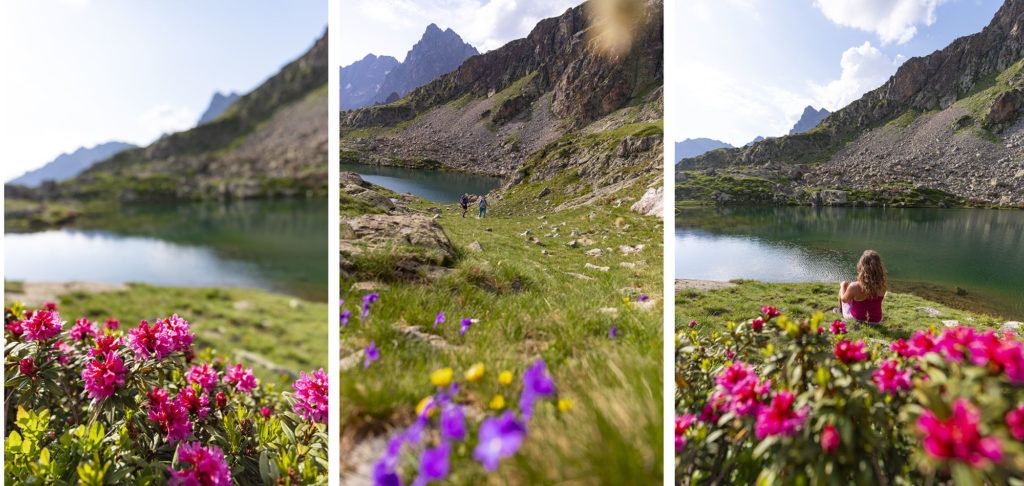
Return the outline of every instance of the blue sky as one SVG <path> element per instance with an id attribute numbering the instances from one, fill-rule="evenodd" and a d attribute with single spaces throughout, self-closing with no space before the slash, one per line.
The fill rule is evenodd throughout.
<path id="1" fill-rule="evenodd" d="M 481 52 L 495 49 L 512 40 L 525 37 L 540 19 L 562 15 L 567 9 L 580 4 L 584 0 L 342 0 L 337 30 L 342 42 L 335 44 L 341 51 L 338 58 L 341 66 L 347 66 L 369 54 L 388 55 L 403 61 L 407 51 L 419 40 L 429 23 L 435 23 L 442 29 L 450 28 Z"/>
<path id="2" fill-rule="evenodd" d="M 980 31 L 991 20 L 1003 0 L 688 0 L 677 5 L 673 19 L 667 19 L 666 27 L 676 29 L 676 43 L 667 49 L 666 69 L 672 70 L 671 80 L 675 101 L 668 111 L 674 125 L 672 137 L 676 142 L 687 138 L 709 137 L 740 146 L 759 136 L 776 136 L 788 133 L 807 104 L 835 111 L 885 82 L 907 58 L 926 55 L 949 44 L 955 38 Z"/>
<path id="3" fill-rule="evenodd" d="M 204 111 L 214 91 L 246 93 L 277 72 L 283 65 L 304 53 L 327 27 L 327 2 L 322 0 L 293 1 L 255 0 L 174 0 L 34 0 L 0 2 L 0 58 L 4 73 L 0 95 L 3 177 L 6 181 L 79 147 L 117 140 L 146 145 L 164 132 L 190 128 Z"/>

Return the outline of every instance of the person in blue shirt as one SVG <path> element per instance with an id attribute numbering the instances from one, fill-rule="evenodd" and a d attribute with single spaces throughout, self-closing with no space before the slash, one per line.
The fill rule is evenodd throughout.
<path id="1" fill-rule="evenodd" d="M 462 217 L 465 218 L 468 209 L 469 199 L 469 198 L 467 194 L 463 194 L 463 195 L 460 202 L 461 202 L 462 212 Z"/>
<path id="2" fill-rule="evenodd" d="M 486 218 L 486 212 L 488 203 L 487 202 L 486 195 L 482 195 L 480 199 L 479 204 L 479 218 Z"/>

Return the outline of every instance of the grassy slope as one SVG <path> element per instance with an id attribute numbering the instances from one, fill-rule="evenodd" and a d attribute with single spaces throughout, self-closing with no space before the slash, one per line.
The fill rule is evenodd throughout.
<path id="1" fill-rule="evenodd" d="M 487 370 L 480 394 L 470 394 L 473 405 L 484 410 L 493 393 L 503 393 L 510 404 L 517 398 L 522 371 L 538 357 L 544 357 L 558 384 L 560 396 L 574 400 L 577 405 L 566 415 L 546 406 L 535 418 L 523 449 L 495 475 L 510 483 L 533 484 L 573 481 L 592 483 L 629 484 L 661 483 L 661 302 L 642 310 L 622 299 L 646 294 L 659 301 L 663 253 L 661 221 L 628 212 L 628 207 L 599 206 L 543 215 L 530 214 L 528 201 L 492 200 L 487 219 L 462 218 L 447 205 L 440 221 L 461 256 L 451 274 L 429 285 L 394 284 L 385 289 L 368 325 L 354 318 L 350 327 L 342 332 L 342 357 L 375 341 L 382 355 L 368 370 L 354 369 L 340 380 L 343 436 L 357 436 L 409 423 L 416 403 L 433 391 L 428 378 L 433 370 L 451 366 L 458 376 L 473 363 L 483 362 Z M 459 348 L 447 352 L 404 337 L 391 327 L 396 321 L 418 326 Z M 594 247 L 573 249 L 565 246 L 573 229 L 598 242 Z M 355 314 L 362 292 L 347 292 L 353 281 L 342 282 L 343 297 Z M 506 369 L 514 371 L 517 380 L 509 388 L 497 384 L 497 373 Z M 647 244 L 638 255 L 623 256 L 617 249 L 620 244 Z M 459 320 L 469 317 L 481 320 L 464 336 L 459 335 Z M 526 242 L 527 237 L 517 235 L 528 229 L 548 245 L 543 248 Z M 546 238 L 547 228 L 537 229 L 543 223 L 559 224 L 560 238 Z M 436 312 L 445 310 L 448 321 L 436 330 L 431 329 Z M 453 482 L 470 484 L 485 481 L 481 476 L 454 476 Z M 601 257 L 588 257 L 582 252 L 595 247 L 614 249 Z M 587 262 L 612 268 L 606 273 L 583 267 Z M 478 240 L 485 252 L 476 254 L 465 247 Z M 607 337 L 612 324 L 622 333 L 617 341 Z M 627 192 L 637 198 L 645 188 L 640 183 Z M 564 272 L 591 275 L 595 280 L 580 280 Z M 618 316 L 597 311 L 605 307 L 618 309 Z M 636 262 L 636 269 L 619 266 L 619 262 Z M 619 217 L 629 229 L 614 226 Z M 519 292 L 513 288 L 515 280 L 523 286 Z M 357 205 L 347 207 L 356 215 Z M 423 202 L 420 207 L 437 206 Z"/>
<path id="2" fill-rule="evenodd" d="M 187 288 L 159 287 L 146 284 L 130 284 L 130 291 L 95 293 L 78 292 L 62 296 L 58 303 L 67 327 L 79 316 L 102 322 L 111 317 L 119 318 L 123 332 L 135 326 L 143 319 L 153 322 L 156 318 L 165 318 L 175 313 L 189 321 L 195 334 L 194 348 L 198 354 L 205 348 L 212 348 L 215 354 L 224 354 L 230 359 L 239 359 L 232 353 L 236 350 L 247 350 L 295 372 L 327 368 L 327 305 L 251 289 L 223 288 Z M 261 380 L 289 381 L 254 363 L 239 360 L 251 367 Z M 7 290 L 18 290 L 18 283 L 4 283 Z M 236 302 L 247 302 L 250 306 L 240 305 L 236 308 Z"/>
<path id="3" fill-rule="evenodd" d="M 811 317 L 815 312 L 823 312 L 826 323 L 842 317 L 831 310 L 838 305 L 838 285 L 831 283 L 800 283 L 784 284 L 737 280 L 739 287 L 712 291 L 683 290 L 676 296 L 676 330 L 686 329 L 690 320 L 697 320 L 699 332 L 708 334 L 723 328 L 727 321 L 742 322 L 758 316 L 763 305 L 775 306 L 786 316 L 794 319 Z M 910 338 L 915 330 L 931 328 L 944 329 L 943 320 L 958 320 L 960 324 L 980 328 L 990 326 L 998 322 L 989 317 L 955 309 L 908 294 L 900 294 L 889 292 L 883 304 L 884 321 L 880 326 L 855 325 L 856 321 L 847 321 L 850 339 L 874 338 L 889 341 L 901 338 Z M 939 317 L 931 317 L 918 307 L 928 307 L 943 312 Z"/>

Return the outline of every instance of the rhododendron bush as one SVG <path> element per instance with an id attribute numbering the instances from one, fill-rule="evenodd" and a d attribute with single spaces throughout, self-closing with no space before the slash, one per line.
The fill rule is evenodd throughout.
<path id="1" fill-rule="evenodd" d="M 193 335 L 189 322 L 176 315 L 126 329 L 113 319 L 102 325 L 81 318 L 68 326 L 54 305 L 41 310 L 27 311 L 17 304 L 5 310 L 5 403 L 6 409 L 5 480 L 11 483 L 40 484 L 210 484 L 325 484 L 327 476 L 327 377 L 323 370 L 300 374 L 288 391 L 276 392 L 274 385 L 261 385 L 250 368 L 213 357 L 209 350 L 196 356 L 192 348 Z"/>
<path id="2" fill-rule="evenodd" d="M 821 314 L 795 322 L 766 306 L 761 315 L 740 324 L 730 322 L 713 332 L 702 331 L 695 322 L 677 333 L 675 445 L 678 484 L 963 484 L 1024 484 L 1024 344 L 1014 335 L 962 327 L 918 331 L 909 339 L 890 342 L 847 339 L 843 321 L 824 323 Z"/>

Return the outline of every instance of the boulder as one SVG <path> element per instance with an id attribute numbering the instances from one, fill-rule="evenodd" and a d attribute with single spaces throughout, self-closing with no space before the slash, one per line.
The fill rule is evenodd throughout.
<path id="1" fill-rule="evenodd" d="M 648 216 L 664 217 L 664 194 L 663 187 L 648 189 L 638 202 L 635 203 L 629 208 L 633 211 Z"/>
<path id="2" fill-rule="evenodd" d="M 421 265 L 431 266 L 452 264 L 456 258 L 455 249 L 441 226 L 429 217 L 418 214 L 402 214 L 400 215 L 370 215 L 343 220 L 341 231 L 340 253 L 343 261 L 348 261 L 350 266 L 355 267 L 358 260 L 366 253 L 379 251 L 388 252 L 396 257 L 396 264 L 402 272 L 416 273 Z"/>

